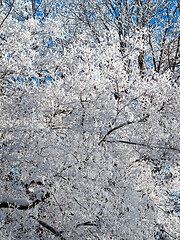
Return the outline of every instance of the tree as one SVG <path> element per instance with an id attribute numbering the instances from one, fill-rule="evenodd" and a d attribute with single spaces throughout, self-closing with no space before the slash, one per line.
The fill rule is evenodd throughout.
<path id="1" fill-rule="evenodd" d="M 75 1 L 71 1 L 67 2 L 67 7 L 77 23 L 79 22 L 88 28 L 92 33 L 99 43 L 102 37 L 106 36 L 112 29 L 118 33 L 119 43 L 118 49 L 123 57 L 127 54 L 127 49 L 134 48 L 133 44 L 137 37 L 138 44 L 136 45 L 137 51 L 137 56 L 139 68 L 141 75 L 147 74 L 147 71 L 151 65 L 156 73 L 163 72 L 168 69 L 175 73 L 179 76 L 179 63 L 177 59 L 179 59 L 179 8 L 178 1 L 170 0 L 172 1 L 151 1 L 147 0 L 143 1 L 139 0 L 129 1 L 125 0 L 119 1 L 113 1 L 109 0 L 103 1 Z M 130 59 L 126 64 L 126 65 L 130 65 Z"/>
<path id="2" fill-rule="evenodd" d="M 178 199 L 178 161 L 180 149 L 178 140 L 179 114 L 179 86 L 173 71 L 153 71 L 151 66 L 144 72 L 140 71 L 139 61 L 140 47 L 146 46 L 147 33 L 136 29 L 127 35 L 123 51 L 116 51 L 121 48 L 122 42 L 118 31 L 114 31 L 110 26 L 114 21 L 106 11 L 101 21 L 95 21 L 97 12 L 93 12 L 94 2 L 83 2 L 82 9 L 78 3 L 62 9 L 62 14 L 68 13 L 68 22 L 64 23 L 66 15 L 61 17 L 55 3 L 53 11 L 43 21 L 31 13 L 28 18 L 17 21 L 17 11 L 12 10 L 9 16 L 1 27 L 1 119 L 1 196 L 1 238 L 10 239 L 87 239 L 158 239 L 160 235 L 165 238 L 178 239 L 178 216 L 179 212 Z M 105 1 L 100 10 L 105 11 L 111 2 Z M 81 17 L 77 24 L 81 29 L 77 29 L 72 23 Z M 42 1 L 38 11 L 41 11 L 46 1 Z M 147 69 L 149 63 L 142 60 Z M 92 36 L 87 31 L 91 26 Z M 32 6 L 37 7 L 32 0 Z M 153 6 L 157 9 L 158 3 Z M 88 24 L 90 17 L 94 16 Z"/>

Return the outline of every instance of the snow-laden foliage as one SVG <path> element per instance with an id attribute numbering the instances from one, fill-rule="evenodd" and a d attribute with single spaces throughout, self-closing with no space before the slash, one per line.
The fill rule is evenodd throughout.
<path id="1" fill-rule="evenodd" d="M 14 8 L 1 27 L 1 55 L 0 62 L 1 86 L 0 104 L 1 154 L 0 233 L 1 239 L 137 239 L 179 239 L 178 225 L 179 217 L 179 154 L 180 150 L 179 141 L 179 86 L 174 72 L 169 69 L 162 72 L 156 71 L 148 59 L 144 58 L 146 67 L 140 68 L 139 55 L 142 50 L 148 54 L 152 48 L 144 37 L 147 32 L 143 30 L 133 31 L 126 39 L 126 45 L 122 54 L 118 31 L 101 29 L 100 41 L 88 34 L 87 26 L 82 25 L 75 33 L 70 30 L 70 25 L 75 32 L 74 20 L 75 15 L 65 23 L 65 5 L 60 16 L 61 5 L 53 5 L 54 14 L 48 16 L 44 22 L 42 13 L 35 15 L 36 4 L 32 5 L 33 13 L 30 12 L 30 0 L 26 11 L 18 0 Z M 22 8 L 22 13 L 27 12 L 24 20 L 18 18 L 15 10 Z M 39 10 L 49 6 L 42 1 L 44 5 Z"/>

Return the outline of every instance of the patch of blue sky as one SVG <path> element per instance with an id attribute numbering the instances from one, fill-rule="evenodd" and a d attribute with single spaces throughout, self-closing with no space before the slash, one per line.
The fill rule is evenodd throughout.
<path id="1" fill-rule="evenodd" d="M 8 53 L 6 57 L 7 57 L 7 60 L 11 60 L 10 59 L 13 55 L 15 52 L 11 52 L 9 53 Z"/>
<path id="2" fill-rule="evenodd" d="M 180 196 L 180 192 L 172 192 L 171 195 L 174 199 L 174 196 L 177 200 Z"/>
<path id="3" fill-rule="evenodd" d="M 96 16 L 96 14 L 91 12 L 90 10 L 88 13 L 89 17 L 90 15 L 90 20 L 94 21 Z"/>
<path id="4" fill-rule="evenodd" d="M 51 37 L 47 43 L 49 45 L 46 47 L 51 48 L 53 45 L 54 47 L 54 44 L 52 39 Z"/>
<path id="5" fill-rule="evenodd" d="M 116 1 L 111 1 L 111 8 L 109 5 L 109 8 L 106 14 L 107 14 L 108 17 L 112 19 L 111 20 L 117 21 L 116 20 L 117 17 L 119 17 L 119 11 Z M 106 5 L 106 1 L 102 0 L 102 4 Z M 97 5 L 98 7 L 98 4 Z M 115 17 L 116 15 L 116 18 Z"/>
<path id="6" fill-rule="evenodd" d="M 110 129 L 109 128 L 105 128 L 105 133 L 107 133 Z"/>
<path id="7" fill-rule="evenodd" d="M 39 86 L 41 85 L 40 81 L 35 77 L 29 77 L 28 79 L 30 82 L 31 80 L 30 85 L 34 85 Z"/>
<path id="8" fill-rule="evenodd" d="M 5 145 L 3 144 L 1 148 L 2 150 L 6 150 L 7 149 L 7 145 Z"/>
<path id="9" fill-rule="evenodd" d="M 5 37 L 6 37 L 4 33 L 1 33 L 1 35 L 0 33 L 1 39 L 5 39 Z"/>
<path id="10" fill-rule="evenodd" d="M 20 83 L 25 83 L 25 79 L 23 78 L 17 78 L 17 81 Z"/>
<path id="11" fill-rule="evenodd" d="M 16 175 L 17 171 L 19 171 L 19 168 L 18 167 L 14 167 L 13 170 Z"/>
<path id="12" fill-rule="evenodd" d="M 148 67 L 152 69 L 154 69 L 154 65 L 152 56 L 148 56 L 145 52 L 145 62 L 148 63 Z"/>
<path id="13" fill-rule="evenodd" d="M 15 16 L 17 17 L 12 17 L 18 21 L 25 22 L 26 20 L 26 19 L 20 16 Z M 23 14 L 22 15 L 23 17 Z"/>
<path id="14" fill-rule="evenodd" d="M 137 106 L 138 104 L 138 102 L 137 98 L 134 102 L 134 106 Z"/>
<path id="15" fill-rule="evenodd" d="M 62 3 L 57 2 L 56 5 L 56 7 L 60 7 L 61 9 L 64 8 L 66 3 L 65 2 L 65 1 L 60 2 Z"/>
<path id="16" fill-rule="evenodd" d="M 34 213 L 36 217 L 40 216 L 38 215 L 38 211 L 35 209 L 33 209 L 33 213 Z"/>
<path id="17" fill-rule="evenodd" d="M 53 84 L 54 82 L 52 78 L 50 77 L 52 76 L 48 76 L 46 79 L 45 83 L 49 83 Z"/>
<path id="18" fill-rule="evenodd" d="M 152 26 L 158 22 L 158 18 L 155 17 L 151 19 L 150 22 L 150 26 Z"/>
<path id="19" fill-rule="evenodd" d="M 30 84 L 30 85 L 34 85 L 35 84 L 37 86 L 41 86 L 41 84 L 42 80 L 39 80 L 39 79 L 35 77 L 31 77 L 31 79 L 29 76 L 28 81 L 32 82 Z M 44 76 L 44 78 L 43 83 L 47 84 L 52 83 L 50 84 L 54 84 L 54 81 L 52 77 L 50 76 Z M 44 73 L 47 73 L 47 71 L 44 71 Z"/>
<path id="20" fill-rule="evenodd" d="M 60 138 L 59 143 L 62 144 L 63 144 L 64 138 Z"/>
<path id="21" fill-rule="evenodd" d="M 180 192 L 172 192 L 170 195 L 169 201 L 171 205 L 172 203 L 172 206 L 174 210 L 178 215 L 179 218 L 180 216 L 180 204 L 179 200 L 180 196 Z"/>
<path id="22" fill-rule="evenodd" d="M 43 50 L 39 50 L 39 52 L 38 52 L 40 56 L 44 56 L 45 54 Z"/>
<path id="23" fill-rule="evenodd" d="M 170 238 L 168 237 L 165 238 L 163 235 L 164 234 L 160 231 L 158 231 L 157 234 L 158 239 L 170 240 Z"/>
<path id="24" fill-rule="evenodd" d="M 164 169 L 169 169 L 169 167 L 167 166 L 163 166 Z"/>

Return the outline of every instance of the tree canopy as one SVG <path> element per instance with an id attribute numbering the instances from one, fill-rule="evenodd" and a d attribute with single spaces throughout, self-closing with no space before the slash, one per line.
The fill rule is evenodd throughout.
<path id="1" fill-rule="evenodd" d="M 179 1 L 173 0 L 152 1 L 148 0 L 110 0 L 80 1 L 14 0 L 0 0 L 0 126 L 1 132 L 0 159 L 0 239 L 78 239 L 119 239 L 123 240 L 138 239 L 179 239 L 180 194 L 179 183 L 179 163 L 180 147 L 179 142 L 180 91 L 179 87 L 180 67 L 180 8 Z"/>

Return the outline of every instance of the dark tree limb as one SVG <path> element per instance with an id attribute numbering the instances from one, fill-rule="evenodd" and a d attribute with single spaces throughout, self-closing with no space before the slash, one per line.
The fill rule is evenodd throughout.
<path id="1" fill-rule="evenodd" d="M 42 200 L 38 199 L 37 199 L 30 203 L 27 202 L 27 204 L 18 204 L 16 200 L 18 199 L 16 199 L 9 201 L 8 200 L 2 201 L 0 203 L 0 208 L 15 208 L 19 210 L 24 210 L 31 209 L 33 208 L 41 202 L 43 202 L 45 199 L 50 197 L 50 195 L 48 192 L 44 195 L 45 196 L 40 199 Z"/>
<path id="2" fill-rule="evenodd" d="M 3 20 L 0 25 L 0 29 L 10 14 L 12 10 L 15 0 L 12 1 L 14 2 L 12 2 L 9 10 L 7 14 Z"/>
<path id="3" fill-rule="evenodd" d="M 15 198 L 13 203 L 13 200 L 11 200 L 11 202 L 6 201 L 2 201 L 0 204 L 0 208 L 15 208 L 19 210 L 26 210 L 34 207 L 39 203 L 43 201 L 44 200 L 38 200 L 38 199 L 33 202 L 34 203 L 28 204 L 28 201 L 27 204 L 19 204 L 19 206 L 16 202 L 16 200 Z M 39 222 L 39 224 L 47 229 L 57 236 L 59 236 L 61 240 L 65 240 L 65 239 L 62 235 L 63 231 L 58 231 L 54 228 L 48 224 L 42 221 L 37 219 L 33 216 L 31 216 L 31 217 Z"/>
<path id="4" fill-rule="evenodd" d="M 15 208 L 19 210 L 26 210 L 30 208 L 29 205 L 18 205 L 15 203 L 11 203 L 6 201 L 2 201 L 1 203 L 0 201 L 0 208 Z"/>
<path id="5" fill-rule="evenodd" d="M 98 226 L 98 224 L 97 223 L 89 222 L 83 222 L 85 223 L 80 223 L 76 225 L 76 229 L 77 228 L 81 226 Z"/>
<path id="6" fill-rule="evenodd" d="M 32 203 L 27 205 L 17 205 L 14 201 L 14 203 L 2 201 L 0 204 L 0 208 L 15 208 L 19 210 L 25 210 L 33 208 L 42 201 L 37 199 Z"/>
<path id="7" fill-rule="evenodd" d="M 175 56 L 173 66 L 173 71 L 174 73 L 177 63 L 178 57 L 180 50 L 180 33 L 179 35 L 177 45 L 176 53 Z"/>
<path id="8" fill-rule="evenodd" d="M 54 228 L 48 224 L 43 221 L 37 219 L 37 220 L 41 226 L 45 227 L 47 229 L 57 236 L 61 236 L 60 237 L 61 240 L 65 240 L 65 239 L 62 235 L 63 231 L 58 231 Z"/>
<path id="9" fill-rule="evenodd" d="M 105 142 L 106 137 L 110 135 L 110 134 L 116 130 L 117 130 L 125 126 L 135 123 L 143 122 L 147 120 L 147 119 L 150 115 L 148 113 L 147 115 L 140 119 L 141 120 L 135 121 L 128 121 L 119 125 L 120 126 L 117 126 L 109 130 L 101 139 L 98 144 L 99 146 L 104 140 Z"/>
<path id="10" fill-rule="evenodd" d="M 122 140 L 104 140 L 105 142 L 112 143 L 122 143 L 132 145 L 142 146 L 153 149 L 155 148 L 155 149 L 170 150 L 176 151 L 180 152 L 180 150 L 176 148 L 168 147 L 157 146 L 145 144 L 146 143 L 140 143 L 128 141 Z"/>

